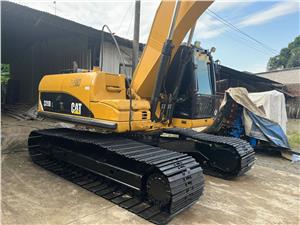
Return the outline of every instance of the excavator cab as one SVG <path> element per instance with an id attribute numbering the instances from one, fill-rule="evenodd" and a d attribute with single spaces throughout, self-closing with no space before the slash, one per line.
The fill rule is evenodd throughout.
<path id="1" fill-rule="evenodd" d="M 179 90 L 173 114 L 173 118 L 192 119 L 190 120 L 209 118 L 213 118 L 215 114 L 216 110 L 215 64 L 209 51 L 198 47 L 181 45 L 172 62 L 166 78 L 165 87 L 168 94 L 172 93 L 179 86 Z"/>

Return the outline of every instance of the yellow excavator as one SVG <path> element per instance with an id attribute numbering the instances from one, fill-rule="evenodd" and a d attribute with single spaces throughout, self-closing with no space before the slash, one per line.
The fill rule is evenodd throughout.
<path id="1" fill-rule="evenodd" d="M 204 185 L 203 171 L 208 174 L 224 178 L 228 178 L 240 176 L 250 169 L 254 161 L 254 151 L 246 141 L 235 138 L 218 136 L 195 131 L 191 128 L 208 126 L 212 124 L 215 113 L 215 101 L 216 89 L 215 73 L 216 64 L 213 60 L 211 52 L 192 44 L 181 45 L 185 36 L 194 26 L 199 16 L 211 5 L 212 1 L 162 1 L 155 15 L 148 41 L 132 79 L 128 79 L 124 74 L 114 74 L 103 71 L 101 63 L 91 71 L 49 75 L 44 76 L 39 85 L 39 93 L 38 112 L 41 116 L 76 124 L 75 128 L 65 128 L 38 130 L 31 132 L 28 141 L 29 154 L 34 162 L 44 168 L 106 199 L 156 224 L 165 224 L 175 215 L 195 203 L 202 194 Z"/>

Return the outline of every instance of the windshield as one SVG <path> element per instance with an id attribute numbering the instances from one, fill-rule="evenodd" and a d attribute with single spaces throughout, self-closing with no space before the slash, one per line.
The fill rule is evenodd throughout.
<path id="1" fill-rule="evenodd" d="M 198 92 L 200 94 L 212 95 L 212 91 L 210 77 L 210 69 L 209 65 L 211 65 L 205 61 L 201 59 L 195 55 L 194 58 L 194 62 L 196 67 L 195 72 L 196 83 Z"/>

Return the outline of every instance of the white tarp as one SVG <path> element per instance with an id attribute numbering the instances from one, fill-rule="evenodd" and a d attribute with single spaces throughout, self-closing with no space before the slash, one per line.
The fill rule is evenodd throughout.
<path id="1" fill-rule="evenodd" d="M 286 132 L 287 115 L 286 110 L 285 99 L 284 94 L 275 90 L 271 91 L 255 93 L 249 93 L 248 96 L 255 105 L 263 111 L 268 119 L 272 121 L 277 122 L 281 127 L 286 134 Z"/>

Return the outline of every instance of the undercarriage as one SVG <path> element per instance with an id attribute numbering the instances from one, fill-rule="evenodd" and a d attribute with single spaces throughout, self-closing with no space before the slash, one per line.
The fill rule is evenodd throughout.
<path id="1" fill-rule="evenodd" d="M 195 203 L 202 194 L 204 185 L 204 179 L 201 167 L 190 155 L 167 150 L 159 147 L 155 147 L 139 142 L 112 134 L 104 134 L 61 128 L 63 129 L 53 129 L 34 131 L 30 134 L 28 142 L 29 152 L 33 162 L 46 169 L 100 196 L 105 198 L 154 223 L 159 224 L 165 224 L 175 215 Z"/>
<path id="2" fill-rule="evenodd" d="M 196 159 L 203 169 L 203 173 L 210 175 L 226 179 L 237 177 L 242 175 L 249 171 L 253 165 L 255 160 L 255 153 L 253 149 L 247 141 L 231 137 L 219 136 L 195 131 L 191 129 L 175 128 L 170 128 L 162 131 L 154 132 L 129 133 L 128 136 L 145 143 L 181 153 L 185 153 Z"/>

